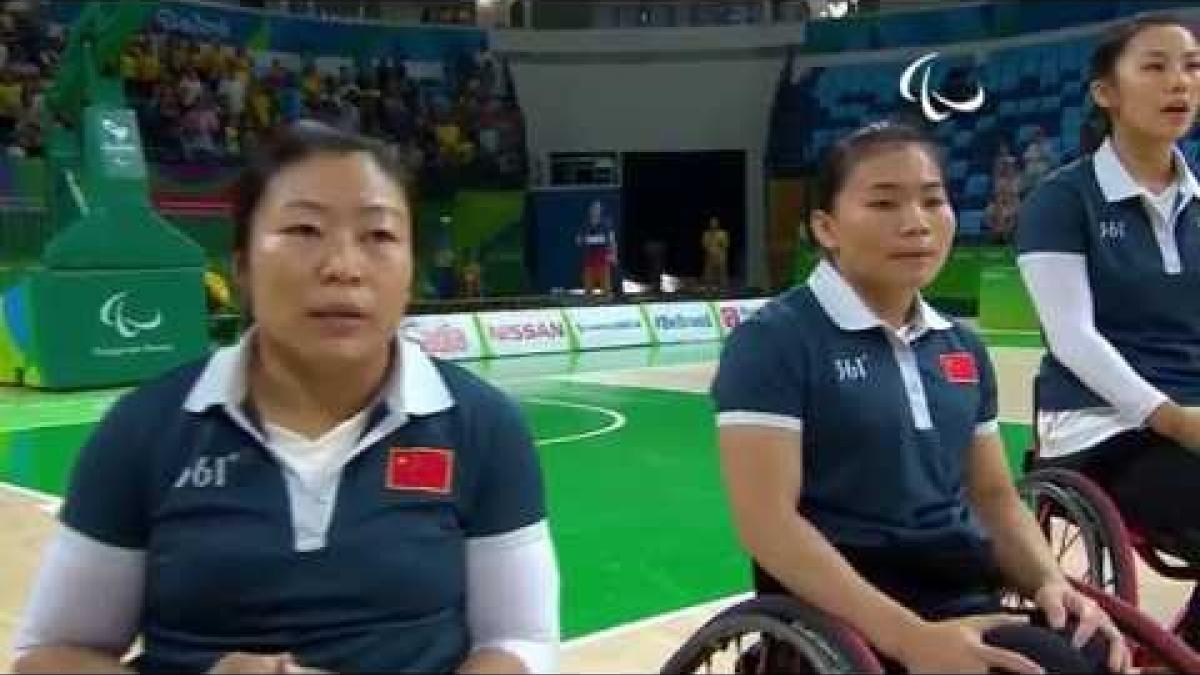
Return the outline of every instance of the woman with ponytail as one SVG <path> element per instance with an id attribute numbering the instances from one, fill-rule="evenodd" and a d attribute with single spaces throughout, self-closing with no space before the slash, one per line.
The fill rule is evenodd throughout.
<path id="1" fill-rule="evenodd" d="M 1177 142 L 1191 130 L 1200 104 L 1200 47 L 1192 30 L 1176 18 L 1148 14 L 1116 26 L 1105 35 L 1093 54 L 1089 86 L 1099 124 L 1093 127 L 1094 147 L 1086 147 L 1080 159 L 1047 176 L 1022 205 L 1017 234 L 1018 263 L 1040 318 L 1048 348 L 1039 373 L 1036 402 L 1040 462 L 1080 470 L 1107 489 L 1128 522 L 1149 535 L 1155 545 L 1200 566 L 1200 502 L 1191 496 L 1200 484 L 1200 203 L 1200 188 Z M 1200 644 L 1200 607 L 1191 607 L 1182 630 L 1194 646 Z"/>

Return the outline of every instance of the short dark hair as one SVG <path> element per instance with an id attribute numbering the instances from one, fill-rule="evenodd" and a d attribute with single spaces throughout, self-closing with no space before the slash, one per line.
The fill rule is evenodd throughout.
<path id="1" fill-rule="evenodd" d="M 847 179 L 857 164 L 891 146 L 914 144 L 925 149 L 941 171 L 941 151 L 937 144 L 920 129 L 904 123 L 891 121 L 880 121 L 860 128 L 840 139 L 828 149 L 820 165 L 816 180 L 816 209 L 831 213 L 837 197 L 844 188 Z"/>
<path id="2" fill-rule="evenodd" d="M 302 120 L 286 128 L 255 152 L 233 186 L 232 204 L 233 234 L 233 251 L 239 252 L 245 251 L 249 243 L 255 213 L 272 180 L 285 169 L 315 156 L 326 154 L 341 155 L 360 153 L 367 155 L 397 184 L 408 207 L 412 210 L 411 188 L 408 172 L 381 143 L 355 134 L 345 132 L 316 121 Z"/>
<path id="3" fill-rule="evenodd" d="M 906 123 L 889 120 L 885 120 L 863 126 L 840 139 L 826 150 L 818 170 L 815 183 L 815 208 L 826 213 L 832 213 L 837 197 L 844 188 L 847 179 L 857 164 L 890 147 L 912 144 L 922 147 L 942 172 L 942 154 L 939 146 L 922 130 Z M 809 241 L 815 246 L 821 247 L 812 227 L 811 218 L 805 225 Z"/>
<path id="4" fill-rule="evenodd" d="M 1140 15 L 1113 25 L 1103 32 L 1097 45 L 1091 55 L 1088 77 L 1089 84 L 1112 77 L 1115 73 L 1117 63 L 1125 52 L 1130 42 L 1141 33 L 1146 30 L 1159 27 L 1181 27 L 1195 34 L 1192 26 L 1173 14 L 1155 12 Z M 1096 133 L 1090 139 L 1089 147 L 1080 148 L 1085 153 L 1090 153 L 1095 151 L 1112 130 L 1112 121 L 1107 111 L 1093 102 L 1090 105 L 1090 113 L 1088 123 Z"/>

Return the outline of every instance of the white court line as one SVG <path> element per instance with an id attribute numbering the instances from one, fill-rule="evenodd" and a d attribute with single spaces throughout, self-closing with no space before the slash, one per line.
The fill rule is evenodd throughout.
<path id="1" fill-rule="evenodd" d="M 751 598 L 753 593 L 743 593 L 653 616 L 605 629 L 564 642 L 562 646 L 562 652 L 574 649 L 582 648 L 593 643 L 654 626 L 658 624 L 665 623 L 688 614 L 696 612 L 711 612 L 717 609 Z"/>
<path id="2" fill-rule="evenodd" d="M 546 439 L 535 440 L 535 446 L 545 446 L 581 440 L 614 432 L 624 427 L 627 421 L 626 417 L 620 412 L 610 409 L 592 405 L 559 400 L 536 397 L 521 397 L 523 401 L 544 405 L 558 406 L 600 413 L 610 418 L 610 422 L 606 426 L 585 432 Z"/>
<path id="3" fill-rule="evenodd" d="M 30 500 L 36 503 L 37 507 L 44 512 L 55 516 L 62 504 L 62 499 L 50 494 L 5 482 L 0 482 L 0 489 Z"/>

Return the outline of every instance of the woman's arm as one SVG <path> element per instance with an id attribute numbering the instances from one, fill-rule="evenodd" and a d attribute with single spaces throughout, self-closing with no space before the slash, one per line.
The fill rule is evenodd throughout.
<path id="1" fill-rule="evenodd" d="M 722 467 L 735 525 L 741 543 L 751 556 L 794 594 L 820 609 L 841 618 L 862 632 L 868 641 L 891 658 L 899 658 L 906 635 L 911 633 L 922 623 L 919 617 L 867 583 L 811 523 L 796 511 L 796 502 L 802 488 L 802 464 L 799 432 L 760 426 L 724 425 L 719 432 Z"/>
<path id="2" fill-rule="evenodd" d="M 1032 598 L 1039 589 L 1050 583 L 1063 582 L 1064 578 L 1039 527 L 1017 493 L 1007 466 L 1001 438 L 997 433 L 976 434 L 969 451 L 967 470 L 967 489 L 969 501 L 975 513 L 991 537 L 998 566 L 1011 585 L 1025 597 Z"/>
<path id="3" fill-rule="evenodd" d="M 118 673 L 133 672 L 120 662 L 135 638 L 142 602 L 145 556 L 142 551 L 109 546 L 61 525 L 48 547 L 36 579 L 28 606 L 14 641 L 16 658 L 13 669 L 17 673 Z"/>
<path id="4" fill-rule="evenodd" d="M 1015 673 L 1039 673 L 1041 668 L 1023 656 L 985 644 L 981 636 L 987 629 L 1013 622 L 1014 618 L 991 615 L 939 622 L 927 622 L 866 582 L 816 528 L 795 510 L 802 485 L 802 464 L 799 431 L 757 426 L 724 425 L 720 430 L 721 459 L 739 538 L 754 559 L 798 597 L 858 629 L 877 650 L 906 666 L 910 672 L 984 672 L 993 667 Z"/>
<path id="5" fill-rule="evenodd" d="M 1167 400 L 1165 396 L 1132 369 L 1121 354 L 1098 331 L 1094 320 L 1093 301 L 1084 255 L 1073 253 L 1029 253 L 1019 256 L 1018 263 L 1043 327 L 1050 351 L 1092 391 L 1115 407 L 1128 422 L 1139 425 L 1156 408 Z"/>
<path id="6" fill-rule="evenodd" d="M 472 641 L 472 653 L 458 670 L 462 673 L 548 673 L 557 671 L 559 652 L 559 576 L 547 522 L 543 521 L 506 533 L 467 539 L 467 619 Z"/>
<path id="7" fill-rule="evenodd" d="M 1088 388 L 1117 409 L 1123 420 L 1131 426 L 1148 426 L 1155 431 L 1188 447 L 1196 447 L 1200 442 L 1200 423 L 1196 413 L 1173 402 L 1134 370 L 1124 358 L 1098 330 L 1094 319 L 1093 302 L 1084 254 L 1075 253 L 1037 252 L 1021 254 L 1018 264 L 1038 314 L 1051 352 Z"/>
<path id="8" fill-rule="evenodd" d="M 1105 637 L 1109 646 L 1108 667 L 1111 672 L 1126 672 L 1130 659 L 1123 638 L 1110 619 L 1094 602 L 1074 589 L 1062 573 L 1036 521 L 1020 499 L 1010 477 L 1000 436 L 995 433 L 977 434 L 970 450 L 968 465 L 968 497 L 974 510 L 991 537 L 998 566 L 1011 585 L 1024 597 L 1034 601 L 1054 629 L 1066 629 L 1069 617 L 1075 619 L 1074 644 L 1086 644 L 1097 632 Z"/>

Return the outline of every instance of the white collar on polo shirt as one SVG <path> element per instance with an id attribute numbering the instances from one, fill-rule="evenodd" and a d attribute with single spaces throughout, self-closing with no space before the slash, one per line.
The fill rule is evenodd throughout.
<path id="1" fill-rule="evenodd" d="M 894 333 L 898 332 L 881 320 L 876 313 L 867 306 L 856 292 L 829 261 L 822 259 L 810 276 L 807 283 L 825 312 L 840 329 L 847 331 L 859 331 L 883 327 Z M 931 307 L 918 294 L 916 315 L 910 330 L 910 339 L 915 339 L 929 330 L 951 330 L 955 325 Z"/>
<path id="2" fill-rule="evenodd" d="M 443 411 L 453 406 L 455 401 L 432 360 L 416 342 L 405 339 L 402 333 L 397 333 L 394 343 L 398 350 L 398 357 L 379 396 L 394 414 L 427 415 Z M 237 409 L 244 403 L 248 392 L 247 380 L 249 359 L 256 330 L 252 327 L 234 344 L 220 349 L 212 355 L 204 371 L 193 386 L 182 407 L 191 412 L 201 412 L 213 406 L 223 406 L 229 409 Z"/>
<path id="3" fill-rule="evenodd" d="M 1153 198 L 1152 194 L 1132 177 L 1122 163 L 1115 150 L 1110 135 L 1093 155 L 1093 165 L 1096 178 L 1105 199 L 1110 203 L 1117 202 L 1141 195 Z M 1180 197 L 1176 213 L 1193 198 L 1200 197 L 1200 187 L 1182 151 L 1177 147 L 1173 148 L 1176 177 Z"/>

